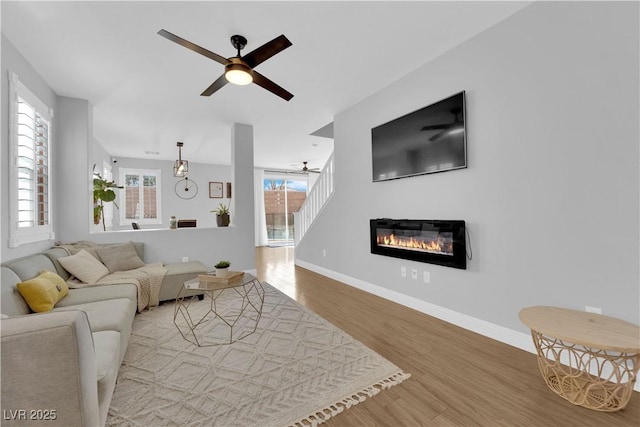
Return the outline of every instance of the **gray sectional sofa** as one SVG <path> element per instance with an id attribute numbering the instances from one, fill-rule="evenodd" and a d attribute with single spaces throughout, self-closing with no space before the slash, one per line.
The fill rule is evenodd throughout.
<path id="1" fill-rule="evenodd" d="M 101 426 L 105 424 L 120 365 L 125 354 L 137 308 L 137 288 L 135 284 L 115 284 L 69 289 L 68 294 L 58 301 L 52 311 L 35 314 L 15 286 L 39 275 L 43 270 L 55 272 L 66 281 L 71 277 L 57 259 L 70 255 L 64 249 L 56 247 L 40 253 L 8 262 L 1 266 L 1 315 L 0 325 L 1 345 L 1 397 L 3 417 L 2 425 L 77 426 Z M 182 283 L 207 270 L 200 262 L 165 264 L 167 271 L 161 282 L 159 301 L 174 299 Z M 142 243 L 134 243 L 138 255 L 144 261 L 144 248 Z"/>

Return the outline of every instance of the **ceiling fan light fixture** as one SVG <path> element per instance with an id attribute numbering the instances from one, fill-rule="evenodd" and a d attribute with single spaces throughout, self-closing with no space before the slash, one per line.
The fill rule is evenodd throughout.
<path id="1" fill-rule="evenodd" d="M 180 142 L 176 142 L 179 149 L 179 156 L 178 160 L 175 161 L 173 171 L 174 177 L 184 177 L 188 172 L 188 161 L 186 160 L 182 160 L 181 155 L 181 149 L 184 143 Z"/>
<path id="2" fill-rule="evenodd" d="M 247 85 L 253 82 L 252 69 L 244 63 L 242 61 L 240 58 L 231 58 L 229 63 L 225 66 L 225 78 L 231 83 L 237 85 Z"/>

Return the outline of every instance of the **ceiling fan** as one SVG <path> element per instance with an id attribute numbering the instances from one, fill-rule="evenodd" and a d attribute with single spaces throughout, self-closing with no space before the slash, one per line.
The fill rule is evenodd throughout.
<path id="1" fill-rule="evenodd" d="M 158 34 L 180 45 L 209 58 L 225 66 L 225 73 L 216 80 L 206 89 L 202 92 L 200 96 L 210 96 L 229 82 L 239 85 L 246 85 L 252 82 L 288 101 L 292 98 L 292 94 L 266 77 L 254 70 L 256 66 L 292 45 L 292 44 L 283 34 L 259 47 L 251 52 L 241 57 L 240 51 L 247 45 L 247 39 L 239 34 L 231 36 L 231 44 L 237 51 L 237 56 L 227 58 L 210 51 L 165 30 L 161 29 Z"/>
<path id="2" fill-rule="evenodd" d="M 442 129 L 442 130 L 429 138 L 429 141 L 436 141 L 444 136 L 464 130 L 462 117 L 458 116 L 462 113 L 462 108 L 454 108 L 449 111 L 454 115 L 454 121 L 450 123 L 446 124 L 440 124 L 421 127 L 421 131 L 435 130 Z"/>
<path id="3" fill-rule="evenodd" d="M 310 172 L 319 173 L 321 169 L 317 168 L 308 168 L 308 161 L 303 161 L 303 167 L 301 170 L 301 171 L 306 173 Z"/>

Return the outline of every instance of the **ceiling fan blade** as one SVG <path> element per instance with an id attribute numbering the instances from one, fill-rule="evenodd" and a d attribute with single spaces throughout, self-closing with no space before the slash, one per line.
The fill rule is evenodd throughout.
<path id="1" fill-rule="evenodd" d="M 268 42 L 242 57 L 242 59 L 249 67 L 253 68 L 271 57 L 292 45 L 292 43 L 283 35 L 281 35 Z"/>
<path id="2" fill-rule="evenodd" d="M 432 142 L 437 140 L 444 136 L 449 130 L 449 127 L 446 127 L 446 128 L 429 138 L 429 141 L 433 141 Z"/>
<path id="3" fill-rule="evenodd" d="M 425 126 L 421 128 L 421 131 L 436 130 L 441 129 L 445 129 L 449 127 L 451 125 L 449 124 L 443 124 L 441 125 L 435 125 Z"/>
<path id="4" fill-rule="evenodd" d="M 227 80 L 224 74 L 223 74 L 206 89 L 201 94 L 201 96 L 209 96 L 227 84 Z"/>
<path id="5" fill-rule="evenodd" d="M 161 29 L 158 34 L 176 43 L 193 51 L 209 58 L 223 65 L 225 65 L 229 62 L 228 59 L 195 44 L 189 41 L 167 31 L 163 29 Z"/>
<path id="6" fill-rule="evenodd" d="M 294 95 L 289 92 L 272 81 L 261 74 L 254 70 L 253 71 L 253 82 L 287 101 L 289 101 Z"/>

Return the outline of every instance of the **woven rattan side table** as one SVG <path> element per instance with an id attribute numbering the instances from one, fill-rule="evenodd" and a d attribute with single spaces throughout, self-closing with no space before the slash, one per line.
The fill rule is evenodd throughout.
<path id="1" fill-rule="evenodd" d="M 197 278 L 185 282 L 178 293 L 174 313 L 174 323 L 184 338 L 194 344 L 201 347 L 224 344 L 231 344 L 254 333 L 261 317 L 264 300 L 264 288 L 258 279 L 248 273 L 238 274 L 235 278 L 218 282 L 206 281 L 206 275 L 201 275 L 205 279 Z M 200 301 L 195 293 L 204 294 L 204 299 Z"/>
<path id="2" fill-rule="evenodd" d="M 537 352 L 539 369 L 546 383 L 552 391 L 574 404 L 598 411 L 614 412 L 625 408 L 632 394 L 640 364 L 640 327 L 618 319 L 597 314 L 553 307 L 537 306 L 523 309 L 519 314 L 520 320 L 531 329 L 532 336 Z"/>

